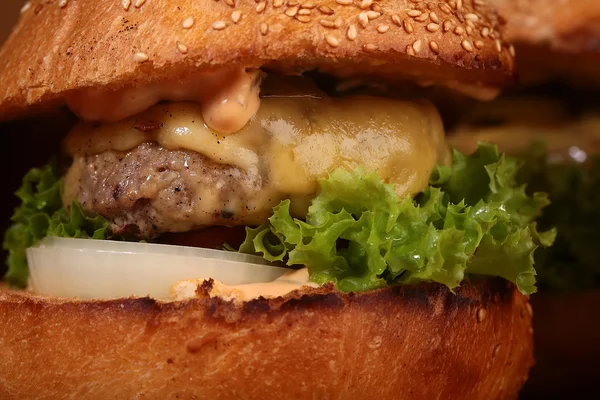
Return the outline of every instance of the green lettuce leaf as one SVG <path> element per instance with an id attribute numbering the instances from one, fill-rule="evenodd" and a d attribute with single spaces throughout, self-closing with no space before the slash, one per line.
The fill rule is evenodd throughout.
<path id="1" fill-rule="evenodd" d="M 597 230 L 600 223 L 600 155 L 589 155 L 585 164 L 552 162 L 544 145 L 538 141 L 518 156 L 524 161 L 524 166 L 519 173 L 518 182 L 529 182 L 529 191 L 542 190 L 548 193 L 553 203 L 545 208 L 538 224 L 542 230 L 555 225 L 559 231 L 553 247 L 541 249 L 535 253 L 536 266 L 540 287 L 546 290 L 558 292 L 591 289 L 600 287 L 600 254 L 597 250 L 598 242 Z"/>
<path id="2" fill-rule="evenodd" d="M 312 202 L 305 221 L 292 218 L 288 199 L 276 207 L 269 223 L 255 229 L 248 229 L 246 240 L 240 248 L 241 252 L 259 254 L 269 260 L 283 261 L 290 265 L 303 265 L 308 268 L 311 280 L 318 283 L 333 282 L 343 291 L 362 291 L 394 284 L 410 284 L 420 282 L 439 282 L 454 290 L 468 275 L 500 276 L 516 284 L 522 293 L 529 294 L 536 291 L 536 274 L 533 255 L 537 247 L 550 245 L 555 234 L 554 230 L 539 232 L 534 221 L 549 203 L 546 195 L 541 193 L 527 194 L 525 185 L 517 185 L 518 161 L 500 154 L 495 146 L 482 144 L 474 154 L 467 156 L 455 151 L 452 166 L 438 166 L 432 174 L 430 186 L 413 199 L 400 200 L 391 185 L 384 184 L 375 173 L 368 173 L 360 169 L 350 172 L 340 169 L 321 181 L 318 194 Z"/>
<path id="3" fill-rule="evenodd" d="M 2 247 L 8 252 L 7 262 L 8 270 L 4 278 L 11 286 L 22 288 L 26 287 L 29 274 L 26 255 L 26 249 L 36 244 L 46 236 L 53 236 L 82 238 L 105 239 L 110 236 L 108 221 L 101 217 L 90 217 L 85 214 L 78 203 L 73 202 L 68 212 L 63 206 L 62 195 L 62 181 L 56 162 L 52 162 L 42 168 L 31 169 L 25 176 L 22 185 L 15 194 L 21 199 L 21 204 L 15 211 L 12 217 L 13 225 L 6 231 Z"/>

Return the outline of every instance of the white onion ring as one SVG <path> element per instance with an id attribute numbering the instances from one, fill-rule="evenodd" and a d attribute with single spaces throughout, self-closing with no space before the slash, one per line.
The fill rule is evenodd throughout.
<path id="1" fill-rule="evenodd" d="M 30 285 L 32 290 L 39 294 L 70 298 L 74 297 L 84 299 L 107 299 L 149 296 L 158 299 L 171 299 L 169 289 L 175 282 L 192 279 L 203 279 L 212 278 L 228 285 L 238 285 L 272 281 L 292 270 L 285 268 L 273 266 L 260 257 L 232 252 L 208 249 L 168 245 L 50 237 L 43 239 L 36 247 L 26 250 L 30 272 Z"/>

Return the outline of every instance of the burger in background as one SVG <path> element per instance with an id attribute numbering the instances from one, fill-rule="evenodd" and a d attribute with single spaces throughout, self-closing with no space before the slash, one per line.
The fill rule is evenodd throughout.
<path id="1" fill-rule="evenodd" d="M 520 182 L 529 182 L 528 190 L 542 190 L 550 194 L 552 205 L 544 210 L 539 226 L 557 226 L 558 234 L 554 247 L 536 252 L 536 266 L 541 292 L 532 298 L 534 309 L 534 334 L 536 349 L 536 364 L 523 394 L 533 398 L 551 396 L 571 397 L 577 394 L 599 393 L 595 381 L 600 374 L 600 326 L 597 316 L 600 303 L 600 261 L 597 250 L 600 240 L 597 230 L 600 219 L 599 204 L 600 196 L 600 73 L 598 69 L 600 32 L 600 2 L 577 0 L 552 2 L 529 0 L 494 0 L 495 4 L 507 23 L 507 31 L 516 48 L 516 62 L 521 80 L 520 87 L 509 90 L 491 103 L 469 103 L 449 133 L 449 142 L 463 151 L 473 151 L 480 140 L 493 142 L 509 154 L 519 157 L 525 163 L 520 175 Z"/>

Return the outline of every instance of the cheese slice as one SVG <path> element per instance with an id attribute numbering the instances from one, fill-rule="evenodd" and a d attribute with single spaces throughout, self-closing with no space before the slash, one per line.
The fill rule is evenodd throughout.
<path id="1" fill-rule="evenodd" d="M 397 193 L 402 197 L 415 194 L 424 188 L 436 163 L 448 161 L 442 122 L 433 105 L 427 102 L 393 100 L 378 97 L 358 96 L 344 98 L 290 97 L 263 98 L 258 111 L 245 127 L 231 135 L 225 135 L 210 128 L 203 119 L 203 106 L 198 103 L 185 102 L 161 104 L 135 116 L 116 123 L 95 124 L 82 122 L 71 131 L 64 141 L 65 151 L 72 156 L 92 155 L 108 151 L 125 152 L 144 142 L 157 142 L 166 149 L 183 149 L 199 153 L 216 162 L 235 166 L 251 174 L 261 174 L 265 186 L 245 205 L 252 209 L 272 208 L 281 198 L 305 199 L 316 192 L 318 179 L 339 167 L 349 170 L 362 166 L 368 171 L 376 171 L 384 181 L 395 185 Z M 308 202 L 298 201 L 304 207 Z M 71 201 L 67 192 L 66 201 Z"/>

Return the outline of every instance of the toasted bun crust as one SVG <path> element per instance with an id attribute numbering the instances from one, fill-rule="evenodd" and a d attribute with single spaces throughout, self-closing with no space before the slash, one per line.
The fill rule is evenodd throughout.
<path id="1" fill-rule="evenodd" d="M 416 80 L 425 83 L 464 83 L 472 85 L 499 86 L 512 78 L 513 58 L 500 33 L 497 17 L 483 2 L 446 0 L 441 2 L 381 0 L 376 1 L 340 0 L 275 0 L 271 1 L 233 0 L 128 1 L 106 0 L 33 0 L 0 53 L 0 116 L 7 118 L 31 105 L 61 100 L 69 91 L 85 87 L 137 85 L 221 66 L 241 65 L 271 69 L 289 73 L 315 69 L 341 76 L 366 76 L 372 78 Z"/>
<path id="2" fill-rule="evenodd" d="M 237 305 L 207 296 L 208 284 L 198 290 L 199 298 L 181 303 L 160 303 L 150 299 L 131 299 L 81 302 L 37 297 L 9 291 L 0 292 L 0 347 L 3 351 L 0 366 L 0 399 L 116 398 L 275 399 L 281 398 L 364 399 L 515 399 L 533 362 L 530 306 L 526 298 L 503 280 L 492 280 L 484 283 L 466 284 L 454 294 L 435 284 L 387 289 L 356 294 L 344 294 L 327 287 L 298 292 L 273 300 L 260 299 Z"/>
<path id="3" fill-rule="evenodd" d="M 600 85 L 600 73 L 597 66 L 600 62 L 600 48 L 598 44 L 600 37 L 600 2 L 596 0 L 567 0 L 559 1 L 537 0 L 491 0 L 492 4 L 507 21 L 506 30 L 507 39 L 516 44 L 517 60 L 517 69 L 522 80 L 527 83 L 559 77 L 581 84 L 591 84 Z"/>

